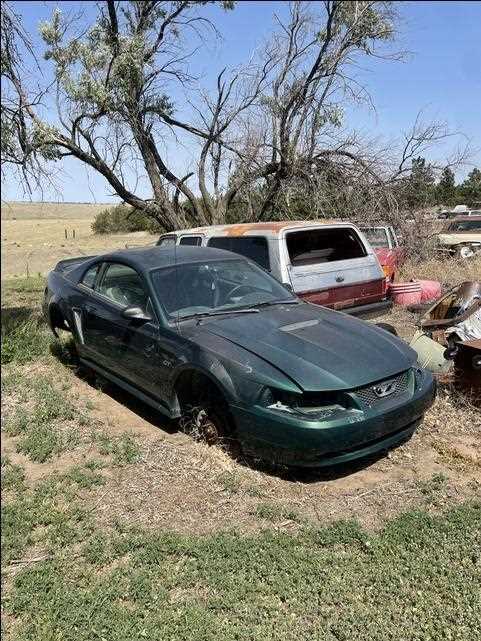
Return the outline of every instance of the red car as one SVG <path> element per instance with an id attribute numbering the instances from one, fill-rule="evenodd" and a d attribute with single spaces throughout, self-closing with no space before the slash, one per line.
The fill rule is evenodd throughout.
<path id="1" fill-rule="evenodd" d="M 406 257 L 406 251 L 404 247 L 400 246 L 399 240 L 392 226 L 373 226 L 371 227 L 361 227 L 360 229 L 366 237 L 373 248 L 377 256 L 386 277 L 390 282 L 394 281 L 399 269 L 403 263 Z"/>

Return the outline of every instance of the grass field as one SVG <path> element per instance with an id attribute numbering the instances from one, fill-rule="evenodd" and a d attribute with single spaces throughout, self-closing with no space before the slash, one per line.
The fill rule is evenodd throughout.
<path id="1" fill-rule="evenodd" d="M 56 220 L 60 219 L 67 220 L 86 220 L 91 221 L 95 215 L 107 207 L 112 206 L 112 203 L 108 204 L 102 203 L 74 203 L 24 202 L 2 201 L 1 206 L 1 220 L 34 220 L 38 219 L 45 220 L 52 219 Z"/>
<path id="2" fill-rule="evenodd" d="M 93 235 L 91 228 L 91 224 L 96 214 L 108 205 L 102 204 L 46 203 L 2 203 L 1 211 L 2 221 L 2 278 L 5 279 L 38 274 L 45 275 L 63 258 L 102 253 L 132 245 L 141 245 L 155 242 L 155 237 L 143 232 L 129 234 Z"/>
<path id="3" fill-rule="evenodd" d="M 2 316 L 2 631 L 6 641 L 88 641 L 192 640 L 281 641 L 293 639 L 360 640 L 472 640 L 480 638 L 481 602 L 481 410 L 447 386 L 441 388 L 435 404 L 412 439 L 388 455 L 338 469 L 300 474 L 233 459 L 224 452 L 197 442 L 125 393 L 75 366 L 66 342 L 53 342 L 39 312 L 45 273 L 62 257 L 98 253 L 129 244 L 147 244 L 155 239 L 144 234 L 93 236 L 90 223 L 101 206 L 21 204 L 2 211 Z M 407 263 L 401 278 L 436 278 L 449 285 L 481 275 L 481 262 L 431 261 L 418 265 Z M 409 340 L 415 329 L 415 316 L 398 308 L 381 319 L 395 325 L 402 337 Z"/>
<path id="4" fill-rule="evenodd" d="M 481 411 L 445 386 L 415 437 L 386 456 L 322 473 L 297 474 L 234 460 L 224 452 L 196 442 L 128 395 L 74 367 L 66 342 L 53 342 L 38 313 L 44 279 L 9 279 L 2 289 L 2 492 L 2 525 L 3 637 L 8 641 L 176 640 L 281 641 L 293 639 L 362 640 L 476 640 L 481 636 L 481 503 Z M 414 317 L 399 310 L 388 318 L 408 337 L 414 326 Z"/>

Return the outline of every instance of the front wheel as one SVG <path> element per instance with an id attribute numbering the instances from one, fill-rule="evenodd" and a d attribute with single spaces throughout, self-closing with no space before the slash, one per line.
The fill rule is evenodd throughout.
<path id="1" fill-rule="evenodd" d="M 226 402 L 218 390 L 203 376 L 191 378 L 191 384 L 183 388 L 179 398 L 182 416 L 180 420 L 180 426 L 182 430 L 191 435 L 194 439 L 205 442 L 209 445 L 217 445 L 237 457 L 240 453 L 240 446 L 236 438 L 233 420 Z"/>

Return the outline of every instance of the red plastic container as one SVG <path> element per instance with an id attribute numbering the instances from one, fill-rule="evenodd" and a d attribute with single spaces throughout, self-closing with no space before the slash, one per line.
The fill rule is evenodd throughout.
<path id="1" fill-rule="evenodd" d="M 391 294 L 394 304 L 405 306 L 421 303 L 422 290 L 421 285 L 418 281 L 411 281 L 413 282 L 399 283 L 392 283 L 390 289 Z"/>
<path id="2" fill-rule="evenodd" d="M 441 297 L 442 292 L 442 288 L 441 283 L 437 281 L 427 280 L 418 280 L 421 286 L 421 302 L 427 302 L 436 300 Z"/>

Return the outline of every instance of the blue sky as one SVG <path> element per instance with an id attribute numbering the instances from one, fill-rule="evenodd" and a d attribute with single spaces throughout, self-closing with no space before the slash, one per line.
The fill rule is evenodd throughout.
<path id="1" fill-rule="evenodd" d="M 461 131 L 472 140 L 472 144 L 478 150 L 472 161 L 481 167 L 481 2 L 418 2 L 400 2 L 398 8 L 402 19 L 399 48 L 410 52 L 405 62 L 393 61 L 371 61 L 370 66 L 358 71 L 359 79 L 367 84 L 376 106 L 375 114 L 364 108 L 348 109 L 347 116 L 350 124 L 374 135 L 395 138 L 412 123 L 419 110 L 423 110 L 427 118 L 437 118 L 447 121 L 451 129 Z M 287 13 L 287 5 L 281 2 L 240 1 L 233 11 L 225 12 L 215 5 L 206 10 L 215 22 L 223 38 L 218 44 L 202 50 L 196 54 L 195 64 L 205 75 L 206 84 L 223 66 L 244 63 L 253 51 L 269 34 L 273 27 L 273 12 L 284 17 Z M 68 160 L 59 175 L 64 201 L 89 201 L 106 202 L 112 199 L 109 187 L 101 177 L 89 172 L 78 161 Z M 38 23 L 49 17 L 57 4 L 65 11 L 84 10 L 87 17 L 96 13 L 95 2 L 43 2 L 14 2 L 15 8 L 23 16 L 24 26 L 31 35 L 39 55 L 43 48 L 37 34 Z M 8 178 L 2 186 L 2 199 L 25 199 L 15 181 Z M 169 149 L 168 153 L 175 158 L 177 165 L 187 162 L 188 150 Z M 471 168 L 467 167 L 456 174 L 459 181 Z M 45 193 L 43 198 L 57 200 L 59 195 Z M 139 188 L 143 195 L 150 195 L 141 184 Z M 32 199 L 37 200 L 40 194 L 33 194 Z"/>

